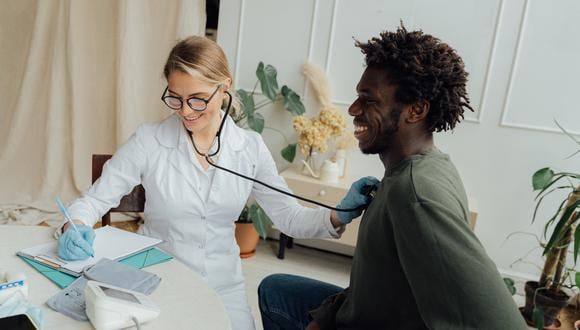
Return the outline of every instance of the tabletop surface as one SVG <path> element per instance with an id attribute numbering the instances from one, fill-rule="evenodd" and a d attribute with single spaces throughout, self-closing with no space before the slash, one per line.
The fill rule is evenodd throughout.
<path id="1" fill-rule="evenodd" d="M 215 291 L 211 289 L 203 279 L 179 261 L 173 259 L 167 262 L 148 267 L 144 270 L 155 274 L 162 278 L 159 286 L 150 296 L 155 303 L 160 307 L 161 312 L 158 318 L 142 325 L 142 329 L 230 329 L 230 323 L 224 305 Z M 16 270 L 24 272 L 27 277 L 29 288 L 28 301 L 41 308 L 43 315 L 43 329 L 92 329 L 90 322 L 77 321 L 52 310 L 46 305 L 46 301 L 61 289 L 15 255 L 21 249 L 53 240 L 54 227 L 0 225 L 0 267 L 9 270 Z"/>

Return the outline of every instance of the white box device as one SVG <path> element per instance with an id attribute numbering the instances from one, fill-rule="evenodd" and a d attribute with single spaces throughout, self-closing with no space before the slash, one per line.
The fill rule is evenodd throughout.
<path id="1" fill-rule="evenodd" d="M 121 288 L 111 285 L 99 282 L 88 280 L 85 290 L 86 308 L 86 313 L 93 326 L 98 330 L 106 330 L 121 329 L 137 325 L 133 318 L 135 318 L 139 324 L 142 324 L 156 318 L 160 313 L 160 309 L 152 301 L 149 297 L 141 293 Z"/>

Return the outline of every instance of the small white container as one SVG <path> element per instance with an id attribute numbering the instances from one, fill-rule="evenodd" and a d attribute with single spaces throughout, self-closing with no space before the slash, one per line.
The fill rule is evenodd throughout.
<path id="1" fill-rule="evenodd" d="M 346 150 L 344 149 L 338 149 L 335 156 L 337 165 L 338 165 L 339 171 L 339 177 L 343 177 L 345 175 L 346 159 Z"/>
<path id="2" fill-rule="evenodd" d="M 339 180 L 339 168 L 338 164 L 329 160 L 325 160 L 320 171 L 319 179 L 324 182 L 333 183 L 337 183 Z"/>

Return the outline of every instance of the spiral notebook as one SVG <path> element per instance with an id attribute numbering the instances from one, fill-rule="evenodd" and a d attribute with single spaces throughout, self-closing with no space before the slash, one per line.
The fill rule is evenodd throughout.
<path id="1" fill-rule="evenodd" d="M 95 239 L 93 244 L 94 252 L 94 256 L 85 260 L 75 261 L 67 261 L 58 257 L 57 252 L 57 248 L 58 240 L 24 249 L 17 252 L 17 255 L 34 261 L 61 272 L 77 277 L 81 275 L 84 269 L 97 263 L 100 259 L 105 258 L 117 260 L 137 254 L 154 246 L 162 242 L 162 240 L 141 235 L 109 226 L 105 226 L 95 230 Z"/>

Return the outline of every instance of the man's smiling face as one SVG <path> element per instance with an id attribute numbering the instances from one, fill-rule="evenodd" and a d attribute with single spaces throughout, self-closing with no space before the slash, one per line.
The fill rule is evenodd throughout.
<path id="1" fill-rule="evenodd" d="M 349 108 L 348 113 L 354 117 L 353 122 L 355 129 L 355 136 L 359 142 L 359 147 L 362 152 L 366 154 L 372 154 L 383 153 L 389 149 L 398 130 L 399 126 L 399 121 L 403 106 L 396 101 L 396 86 L 389 83 L 388 77 L 384 70 L 379 69 L 372 67 L 367 67 L 360 80 L 357 86 L 357 91 L 358 97 Z"/>

